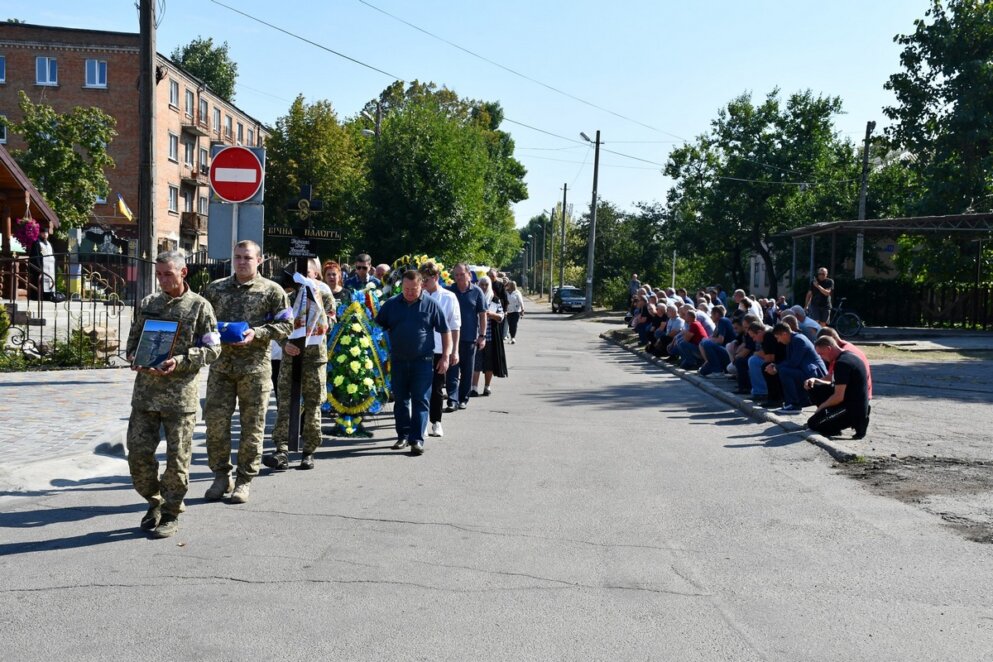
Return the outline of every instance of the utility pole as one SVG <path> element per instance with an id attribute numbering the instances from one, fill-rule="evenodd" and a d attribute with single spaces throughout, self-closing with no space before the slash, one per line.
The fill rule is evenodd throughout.
<path id="1" fill-rule="evenodd" d="M 561 213 L 560 257 L 559 274 L 559 288 L 564 287 L 564 273 L 565 261 L 566 239 L 567 188 L 568 184 L 564 182 L 563 189 L 563 195 Z"/>
<path id="2" fill-rule="evenodd" d="M 154 191 L 153 186 L 155 174 L 154 141 L 155 110 L 156 62 L 155 8 L 153 0 L 140 0 L 140 54 L 139 77 L 139 151 L 138 239 L 137 256 L 138 260 L 136 301 L 153 292 L 155 286 L 154 263 L 157 253 L 157 238 L 154 210 Z"/>
<path id="3" fill-rule="evenodd" d="M 858 215 L 858 220 L 865 220 L 866 216 L 866 203 L 869 165 L 869 151 L 871 134 L 875 127 L 875 121 L 867 122 L 864 144 L 861 182 Z M 855 262 L 855 271 L 854 275 L 857 280 L 861 280 L 863 276 L 864 260 L 863 262 L 864 248 L 864 233 L 860 230 L 857 235 Z"/>
<path id="4" fill-rule="evenodd" d="M 549 301 L 551 301 L 553 285 L 554 271 L 554 260 L 555 238 L 556 233 L 554 213 L 555 205 L 552 204 L 549 222 L 550 229 L 549 244 L 549 258 L 548 281 L 548 289 L 547 287 Z"/>
<path id="5" fill-rule="evenodd" d="M 584 310 L 588 312 L 592 311 L 593 299 L 593 285 L 597 206 L 598 171 L 600 147 L 600 131 L 597 129 L 595 144 L 595 156 L 590 225 L 588 241 L 588 248 L 586 278 L 586 296 Z M 585 134 L 581 134 L 584 138 L 588 139 Z"/>

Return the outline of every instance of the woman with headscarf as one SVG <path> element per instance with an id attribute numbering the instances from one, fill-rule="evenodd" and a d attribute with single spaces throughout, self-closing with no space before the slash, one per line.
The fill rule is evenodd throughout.
<path id="1" fill-rule="evenodd" d="M 491 393 L 491 383 L 494 376 L 503 378 L 508 376 L 503 340 L 500 330 L 500 325 L 505 316 L 503 307 L 499 299 L 493 295 L 491 278 L 484 276 L 479 279 L 478 285 L 484 294 L 487 313 L 486 343 L 482 352 L 477 352 L 470 397 L 482 395 L 488 397 Z M 479 378 L 481 374 L 485 375 L 484 388 L 481 394 L 478 389 Z"/>

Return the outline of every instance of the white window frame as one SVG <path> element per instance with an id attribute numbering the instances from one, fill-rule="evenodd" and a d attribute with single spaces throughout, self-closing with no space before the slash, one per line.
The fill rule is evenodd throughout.
<path id="1" fill-rule="evenodd" d="M 168 188 L 168 211 L 171 213 L 178 213 L 179 201 L 179 187 L 170 184 Z"/>
<path id="2" fill-rule="evenodd" d="M 4 55 L 0 55 L 0 84 L 6 83 L 6 78 L 5 74 L 6 70 L 6 61 Z"/>
<path id="3" fill-rule="evenodd" d="M 7 144 L 7 129 L 6 125 L 0 125 L 0 144 Z M 1 115 L 0 116 L 4 118 L 7 116 Z"/>
<path id="4" fill-rule="evenodd" d="M 200 98 L 198 106 L 198 116 L 197 118 L 198 122 L 204 125 L 207 125 L 209 118 L 209 105 L 206 99 Z"/>
<path id="5" fill-rule="evenodd" d="M 182 211 L 185 213 L 194 211 L 194 202 L 196 195 L 192 192 L 187 190 L 181 192 L 181 197 L 183 202 L 182 207 Z"/>
<path id="6" fill-rule="evenodd" d="M 169 79 L 169 106 L 178 110 L 179 106 L 179 82 L 173 79 Z"/>
<path id="7" fill-rule="evenodd" d="M 108 66 L 106 60 L 90 59 L 86 59 L 84 67 L 84 77 L 85 82 L 84 87 L 91 88 L 105 89 L 108 85 Z M 95 80 L 91 80 L 91 64 L 93 65 L 93 69 L 92 73 L 95 74 Z M 102 81 L 100 80 L 102 72 Z"/>
<path id="8" fill-rule="evenodd" d="M 169 160 L 178 163 L 179 140 L 179 136 L 170 132 L 168 134 L 169 145 L 168 150 L 168 156 Z"/>
<path id="9" fill-rule="evenodd" d="M 237 135 L 236 141 L 238 145 L 242 145 L 244 136 L 244 125 L 238 121 L 236 129 L 236 137 Z"/>
<path id="10" fill-rule="evenodd" d="M 209 151 L 205 148 L 199 148 L 199 157 L 198 166 L 200 174 L 206 175 L 209 169 Z"/>
<path id="11" fill-rule="evenodd" d="M 192 118 L 194 117 L 195 100 L 195 96 L 192 90 L 186 89 L 184 96 L 184 108 L 186 116 Z"/>
<path id="12" fill-rule="evenodd" d="M 233 136 L 233 119 L 231 115 L 225 115 L 224 132 L 224 136 L 230 140 Z"/>
<path id="13" fill-rule="evenodd" d="M 184 164 L 188 166 L 192 169 L 195 163 L 196 151 L 196 144 L 192 141 L 183 141 L 184 160 Z"/>
<path id="14" fill-rule="evenodd" d="M 205 216 L 209 214 L 209 199 L 205 196 L 198 196 L 198 213 Z"/>
<path id="15" fill-rule="evenodd" d="M 247 141 L 246 145 L 251 146 L 249 147 L 254 147 L 255 137 L 254 129 L 249 127 L 247 130 Z"/>
<path id="16" fill-rule="evenodd" d="M 36 56 L 36 85 L 43 86 L 58 86 L 58 71 L 57 58 L 48 56 Z M 45 78 L 44 80 L 39 77 L 42 61 L 45 61 Z"/>
<path id="17" fill-rule="evenodd" d="M 95 204 L 107 204 L 107 197 L 105 196 L 96 195 L 95 198 Z"/>
<path id="18" fill-rule="evenodd" d="M 213 116 L 214 130 L 219 136 L 221 133 L 221 112 L 220 108 L 215 107 L 213 110 Z"/>

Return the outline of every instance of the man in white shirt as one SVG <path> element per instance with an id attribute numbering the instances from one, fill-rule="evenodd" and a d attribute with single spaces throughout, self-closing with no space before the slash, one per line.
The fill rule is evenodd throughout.
<path id="1" fill-rule="evenodd" d="M 439 285 L 440 270 L 434 262 L 428 261 L 421 264 L 418 270 L 423 278 L 423 290 L 438 303 L 444 314 L 446 322 L 452 334 L 451 353 L 449 365 L 454 366 L 459 363 L 458 343 L 461 324 L 461 313 L 459 303 L 455 294 Z M 443 400 L 442 391 L 446 381 L 446 375 L 437 373 L 438 363 L 442 357 L 443 347 L 440 333 L 434 332 L 434 373 L 430 400 L 429 419 L 431 424 L 429 436 L 439 437 L 443 436 L 442 419 L 442 406 Z"/>

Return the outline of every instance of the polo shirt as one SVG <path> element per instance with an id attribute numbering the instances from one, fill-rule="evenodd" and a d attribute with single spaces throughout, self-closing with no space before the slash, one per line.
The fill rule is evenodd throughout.
<path id="1" fill-rule="evenodd" d="M 478 314 L 487 311 L 484 294 L 478 286 L 471 284 L 465 292 L 460 291 L 457 284 L 453 284 L 450 291 L 454 292 L 459 304 L 462 325 L 460 329 L 460 343 L 467 342 L 475 342 L 479 334 L 479 323 Z"/>
<path id="2" fill-rule="evenodd" d="M 391 356 L 394 360 L 405 361 L 434 357 L 434 332 L 450 332 L 443 310 L 435 300 L 422 291 L 419 299 L 409 303 L 405 300 L 402 293 L 388 299 L 382 306 L 376 317 L 376 322 L 389 333 Z"/>
<path id="3" fill-rule="evenodd" d="M 699 320 L 694 320 L 685 330 L 693 334 L 693 338 L 689 342 L 694 345 L 699 345 L 702 340 L 708 337 L 706 330 Z"/>

